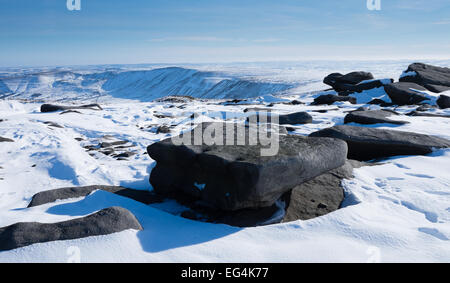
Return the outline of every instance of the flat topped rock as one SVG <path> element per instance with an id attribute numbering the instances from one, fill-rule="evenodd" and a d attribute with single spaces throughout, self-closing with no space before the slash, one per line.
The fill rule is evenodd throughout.
<path id="1" fill-rule="evenodd" d="M 348 146 L 348 158 L 363 161 L 401 155 L 422 155 L 431 153 L 434 148 L 445 148 L 450 147 L 450 141 L 442 138 L 409 132 L 389 130 L 342 125 L 322 130 L 311 134 L 310 137 L 329 137 L 341 139 L 347 142 Z"/>
<path id="2" fill-rule="evenodd" d="M 230 139 L 236 142 L 232 145 L 176 145 L 169 139 L 148 146 L 148 153 L 157 163 L 150 176 L 150 182 L 157 193 L 165 194 L 179 191 L 195 197 L 212 207 L 224 210 L 236 210 L 246 208 L 258 208 L 271 206 L 284 193 L 297 185 L 309 180 L 323 173 L 343 165 L 346 159 L 347 151 L 346 143 L 336 139 L 320 138 L 310 138 L 298 136 L 278 136 L 278 141 L 274 142 L 273 147 L 277 149 L 271 156 L 261 156 L 261 149 L 265 147 L 259 141 L 254 146 L 247 142 L 243 145 L 237 145 L 236 141 L 244 134 L 248 136 L 252 130 L 246 127 L 244 132 L 235 135 Z M 225 123 L 203 123 L 200 129 L 204 129 L 211 125 L 226 128 Z M 220 135 L 219 139 L 225 142 L 225 135 Z"/>
<path id="3" fill-rule="evenodd" d="M 410 75 L 405 75 L 400 78 L 400 82 L 410 82 L 415 83 L 421 85 L 425 87 L 431 91 L 442 90 L 442 86 L 450 87 L 450 68 L 441 67 L 420 63 L 414 63 L 409 66 L 405 73 Z M 439 86 L 438 90 L 435 86 Z"/>
<path id="4" fill-rule="evenodd" d="M 394 116 L 399 116 L 399 114 L 394 111 L 386 110 L 369 110 L 367 111 L 354 111 L 346 115 L 345 120 L 344 118 L 344 123 L 353 123 L 351 122 L 362 124 L 368 124 L 387 123 L 399 125 L 406 124 L 410 122 L 389 119 L 389 117 Z"/>
<path id="5" fill-rule="evenodd" d="M 69 240 L 115 233 L 130 229 L 139 230 L 143 230 L 142 226 L 133 214 L 124 208 L 118 207 L 111 207 L 85 217 L 57 223 L 49 224 L 35 223 L 37 222 L 17 223 L 0 229 L 0 251 L 10 250 L 38 243 L 54 241 Z"/>
<path id="6" fill-rule="evenodd" d="M 371 73 L 360 71 L 352 72 L 344 75 L 340 73 L 333 73 L 324 78 L 323 82 L 328 85 L 329 85 L 338 92 L 347 91 L 354 86 L 364 81 L 369 80 L 375 79 Z"/>

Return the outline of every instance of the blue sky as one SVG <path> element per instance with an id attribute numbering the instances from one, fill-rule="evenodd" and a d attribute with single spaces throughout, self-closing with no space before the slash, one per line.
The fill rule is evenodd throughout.
<path id="1" fill-rule="evenodd" d="M 0 0 L 0 66 L 73 65 L 130 63 L 175 63 L 298 60 L 325 59 L 413 59 L 450 58 L 450 0 L 381 0 L 381 11 L 369 11 L 365 0 L 159 0 L 81 0 L 81 11 L 69 11 L 66 7 L 66 0 Z"/>

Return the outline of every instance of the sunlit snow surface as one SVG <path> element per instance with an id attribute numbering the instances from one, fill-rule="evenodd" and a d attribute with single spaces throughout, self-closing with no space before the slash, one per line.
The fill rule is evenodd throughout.
<path id="1" fill-rule="evenodd" d="M 242 122 L 247 116 L 243 111 L 248 105 L 223 106 L 218 104 L 221 100 L 190 101 L 184 110 L 151 100 L 168 94 L 179 94 L 215 99 L 249 97 L 252 102 L 265 104 L 280 99 L 310 102 L 327 87 L 321 83 L 323 77 L 332 72 L 370 71 L 378 78 L 398 78 L 411 62 L 310 62 L 213 65 L 145 66 L 104 66 L 0 70 L 0 120 L 0 136 L 15 139 L 14 143 L 0 143 L 0 228 L 17 222 L 35 221 L 49 223 L 62 221 L 87 215 L 106 207 L 123 206 L 136 215 L 145 231 L 126 231 L 110 235 L 67 241 L 44 243 L 0 253 L 0 262 L 65 262 L 70 260 L 69 246 L 79 247 L 81 262 L 335 262 L 389 262 L 408 261 L 450 262 L 450 150 L 440 150 L 428 156 L 404 156 L 384 160 L 382 165 L 356 169 L 354 179 L 344 181 L 346 196 L 343 209 L 316 219 L 254 228 L 241 229 L 228 226 L 196 222 L 173 215 L 180 208 L 177 203 L 149 206 L 102 191 L 95 192 L 86 198 L 68 200 L 26 209 L 31 197 L 37 192 L 56 188 L 97 184 L 116 185 L 145 190 L 152 190 L 147 178 L 155 163 L 145 154 L 146 146 L 171 135 L 154 133 L 145 127 L 151 125 L 175 125 L 173 135 L 185 130 L 191 113 L 201 113 L 197 121 L 211 121 L 221 112 Z M 314 117 L 314 123 L 295 127 L 293 134 L 306 135 L 317 130 L 343 123 L 345 112 L 361 106 L 341 103 L 340 107 L 277 104 L 272 108 L 280 113 L 307 111 Z M 98 143 L 105 134 L 134 143 L 137 154 L 126 161 L 118 161 L 106 155 L 90 156 L 82 146 L 86 143 Z M 450 139 L 450 123 L 448 118 L 412 117 L 394 117 L 411 123 L 403 126 L 371 125 L 376 127 L 435 135 Z M 48 101 L 66 103 L 97 101 L 104 107 L 103 111 L 80 110 L 83 114 L 39 113 L 40 104 Z M 382 88 L 361 94 L 359 102 L 365 103 L 375 97 L 386 97 Z M 54 121 L 65 128 L 53 128 L 42 122 Z M 401 107 L 396 110 L 405 113 L 415 108 Z M 450 67 L 450 61 L 430 62 Z M 326 113 L 311 112 L 318 109 L 334 109 Z M 157 118 L 152 114 L 164 114 L 173 118 Z M 438 110 L 434 112 L 450 115 L 450 111 Z M 80 142 L 74 139 L 82 137 L 84 141 Z"/>

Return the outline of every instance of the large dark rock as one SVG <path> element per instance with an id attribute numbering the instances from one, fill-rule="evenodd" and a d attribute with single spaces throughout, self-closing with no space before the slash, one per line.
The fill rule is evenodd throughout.
<path id="1" fill-rule="evenodd" d="M 325 95 L 322 95 L 314 99 L 314 102 L 310 105 L 331 105 L 336 102 L 349 102 L 353 104 L 356 104 L 357 102 L 356 98 L 347 96 L 341 96 L 329 94 Z"/>
<path id="2" fill-rule="evenodd" d="M 405 72 L 415 72 L 415 75 L 403 76 L 400 79 L 401 82 L 409 82 L 418 84 L 423 86 L 427 88 L 431 91 L 437 90 L 435 86 L 443 86 L 450 87 L 450 68 L 446 68 L 429 65 L 421 63 L 415 63 L 411 64 Z"/>
<path id="3" fill-rule="evenodd" d="M 344 91 L 348 91 L 351 87 L 356 85 L 364 81 L 369 80 L 373 80 L 374 78 L 372 74 L 371 73 L 363 72 L 359 71 L 361 72 L 352 72 L 345 75 L 339 73 L 335 73 L 331 74 L 324 78 L 324 83 L 331 86 L 335 90 L 338 92 Z"/>
<path id="4" fill-rule="evenodd" d="M 262 156 L 262 150 L 269 148 L 262 145 L 260 138 L 255 145 L 251 145 L 249 136 L 263 135 L 267 134 L 247 127 L 241 131 L 237 130 L 238 124 L 230 124 L 234 129 L 234 135 L 227 136 L 233 145 L 216 145 L 220 142 L 226 144 L 226 136 L 216 132 L 216 143 L 212 145 L 206 145 L 204 140 L 197 145 L 175 145 L 171 139 L 164 140 L 150 145 L 147 150 L 151 158 L 157 161 L 157 166 L 151 171 L 150 182 L 157 193 L 165 194 L 180 191 L 197 198 L 209 206 L 223 210 L 237 210 L 247 208 L 258 208 L 272 206 L 280 196 L 294 187 L 323 173 L 343 165 L 347 154 L 346 143 L 335 139 L 309 138 L 298 136 L 278 136 L 278 141 L 274 140 L 271 144 L 273 149 L 278 148 L 272 156 Z M 214 129 L 226 133 L 226 123 L 203 123 L 193 130 L 203 132 Z M 189 137 L 190 132 L 182 136 L 191 144 L 195 144 L 193 135 Z M 243 145 L 237 145 L 239 140 Z"/>
<path id="5" fill-rule="evenodd" d="M 444 109 L 450 108 L 450 97 L 445 95 L 440 95 L 436 102 L 439 107 L 439 108 Z"/>
<path id="6" fill-rule="evenodd" d="M 299 220 L 307 220 L 327 214 L 339 209 L 344 198 L 344 190 L 341 183 L 343 179 L 349 179 L 353 177 L 352 170 L 355 168 L 367 165 L 353 160 L 348 160 L 343 166 L 325 173 L 309 181 L 297 186 L 293 190 L 286 192 L 273 206 L 256 209 L 244 209 L 233 211 L 216 210 L 203 206 L 197 202 L 195 198 L 182 194 L 174 194 L 170 197 L 176 200 L 188 209 L 180 213 L 182 217 L 204 222 L 221 223 L 239 227 L 252 227 Z"/>
<path id="7" fill-rule="evenodd" d="M 341 88 L 346 90 L 343 90 L 339 91 L 339 95 L 342 96 L 347 96 L 351 94 L 360 93 L 366 90 L 369 90 L 382 87 L 389 84 L 393 83 L 395 81 L 392 79 L 384 79 L 380 80 L 371 80 L 362 82 L 355 85 L 349 85 L 341 86 Z"/>
<path id="8" fill-rule="evenodd" d="M 278 118 L 278 123 L 281 125 L 286 125 L 307 124 L 312 123 L 313 119 L 311 115 L 306 112 L 295 112 L 297 113 L 293 113 L 284 115 L 279 115 Z M 261 120 L 261 115 L 265 115 L 263 116 L 267 118 L 267 123 L 274 123 L 276 120 L 272 118 L 273 114 L 269 112 L 263 113 L 265 112 L 258 112 L 257 114 L 249 116 L 246 121 L 253 122 L 260 122 Z"/>
<path id="9" fill-rule="evenodd" d="M 62 111 L 73 110 L 81 109 L 98 110 L 103 110 L 103 108 L 98 104 L 92 104 L 76 106 L 69 106 L 57 105 L 47 104 L 43 104 L 41 107 L 41 112 L 45 113 L 50 112 Z"/>
<path id="10" fill-rule="evenodd" d="M 394 116 L 400 115 L 394 111 L 386 110 L 370 110 L 368 111 L 354 111 L 346 115 L 344 122 L 345 124 L 355 122 L 353 123 L 366 124 L 388 123 L 392 124 L 401 125 L 409 123 L 410 122 L 389 119 L 389 117 Z"/>
<path id="11" fill-rule="evenodd" d="M 341 204 L 344 199 L 344 191 L 341 183 L 343 179 L 349 179 L 353 177 L 353 167 L 350 162 L 346 162 L 343 166 L 323 174 L 309 181 L 295 187 L 291 192 L 286 194 L 286 211 L 282 222 L 287 222 L 299 220 L 307 220 L 324 215 L 339 209 Z"/>
<path id="12" fill-rule="evenodd" d="M 97 190 L 101 190 L 116 194 L 125 197 L 147 204 L 157 203 L 162 201 L 161 197 L 154 194 L 154 193 L 147 191 L 130 189 L 118 186 L 111 186 L 95 185 L 93 186 L 77 187 L 73 187 L 63 188 L 40 192 L 34 195 L 28 207 L 32 207 L 54 202 L 58 200 L 63 200 L 67 199 L 83 197 L 87 196 L 93 192 Z"/>
<path id="13" fill-rule="evenodd" d="M 450 141 L 442 138 L 409 132 L 389 130 L 342 125 L 318 131 L 309 135 L 312 137 L 328 137 L 341 139 L 347 142 L 348 146 L 348 158 L 363 161 L 401 155 L 422 155 L 431 153 L 434 148 L 445 148 L 450 147 Z"/>
<path id="14" fill-rule="evenodd" d="M 100 211 L 94 214 L 82 218 L 51 224 L 45 224 L 33 222 L 21 223 L 17 223 L 7 227 L 0 228 L 0 251 L 10 250 L 34 244 L 53 241 L 68 240 L 83 238 L 93 236 L 105 235 L 119 232 L 130 229 L 141 230 L 143 229 L 134 215 L 126 209 L 119 207 L 111 207 Z"/>
<path id="15" fill-rule="evenodd" d="M 0 142 L 14 142 L 14 140 L 7 138 L 1 137 L 0 135 Z"/>
<path id="16" fill-rule="evenodd" d="M 429 99 L 422 94 L 414 90 L 423 91 L 427 89 L 419 85 L 414 83 L 403 82 L 399 82 L 384 86 L 386 92 L 391 99 L 394 104 L 401 105 L 413 105 L 418 104 L 424 101 Z"/>

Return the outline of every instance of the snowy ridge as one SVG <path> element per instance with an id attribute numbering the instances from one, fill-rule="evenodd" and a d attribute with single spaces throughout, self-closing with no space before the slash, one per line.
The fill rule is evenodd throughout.
<path id="1" fill-rule="evenodd" d="M 202 71 L 178 67 L 167 67 L 148 70 L 129 70 L 94 72 L 85 74 L 75 71 L 63 71 L 57 70 L 44 72 L 16 74 L 0 77 L 0 98 L 10 98 L 52 100 L 81 100 L 98 99 L 104 97 L 111 97 L 125 99 L 133 99 L 146 102 L 170 95 L 184 95 L 200 98 L 218 99 L 225 98 L 249 98 L 267 95 L 274 95 L 293 88 L 298 84 L 292 83 L 285 83 L 247 79 L 243 79 L 233 75 L 228 75 L 220 72 Z"/>

